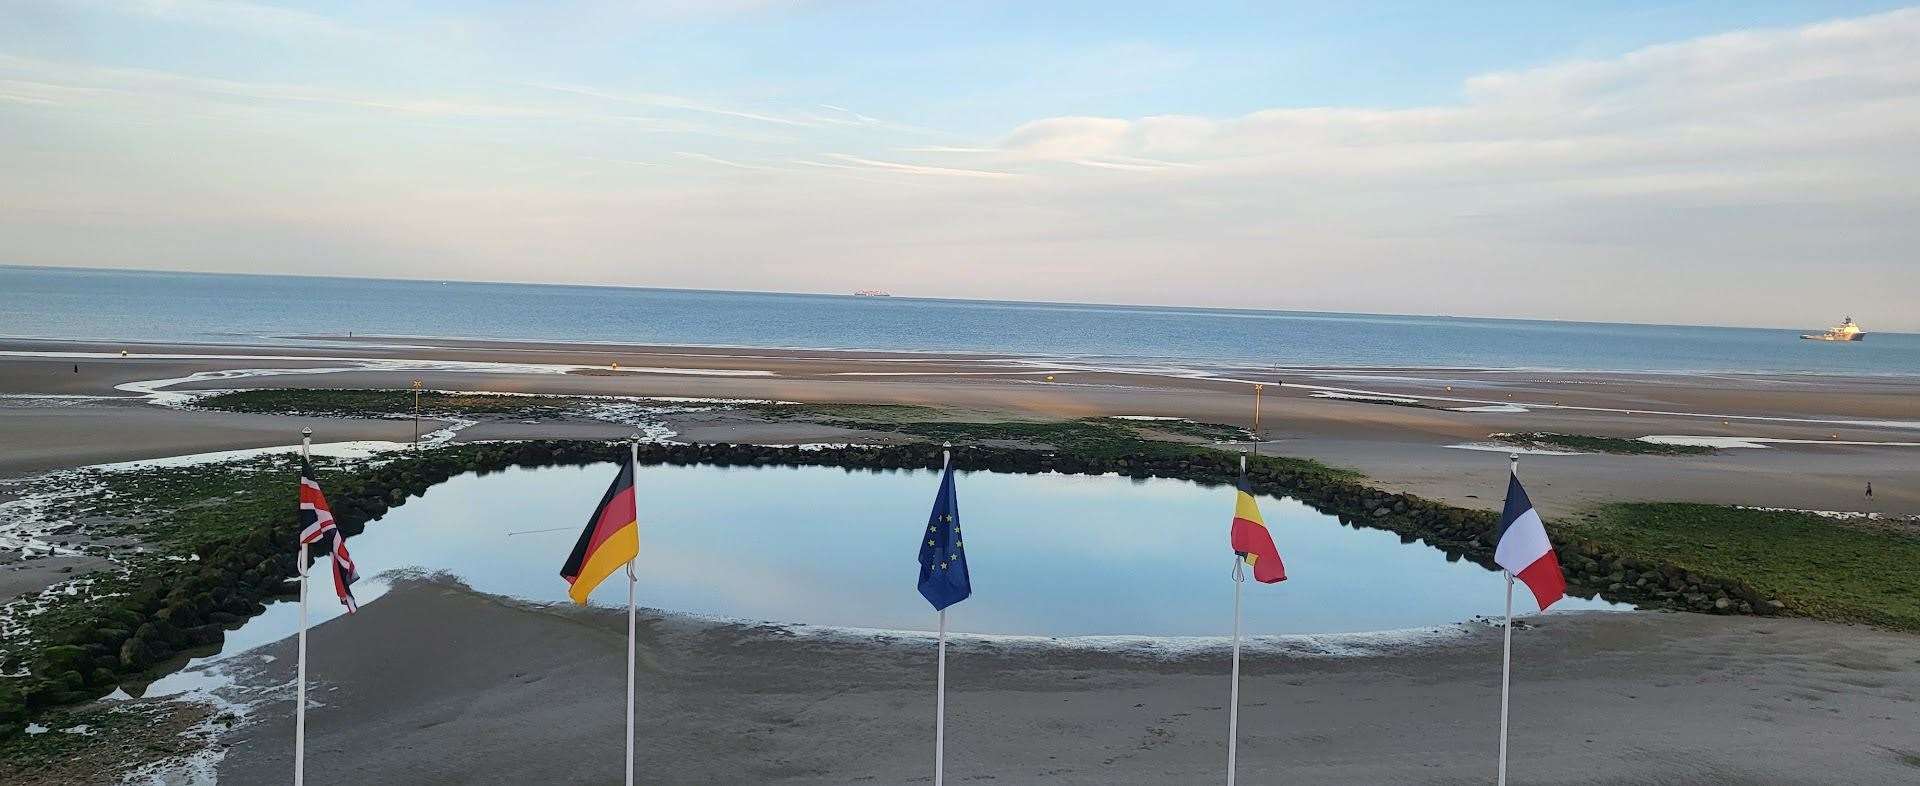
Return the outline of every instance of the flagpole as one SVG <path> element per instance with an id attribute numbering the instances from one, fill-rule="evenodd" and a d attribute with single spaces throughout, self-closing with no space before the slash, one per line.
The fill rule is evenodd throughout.
<path id="1" fill-rule="evenodd" d="M 1241 606 L 1242 586 L 1244 582 L 1243 559 L 1236 553 L 1233 567 L 1234 595 L 1234 611 L 1230 703 L 1230 732 L 1227 763 L 1227 786 L 1233 786 L 1236 776 L 1238 708 L 1242 617 Z M 1246 472 L 1246 456 L 1244 452 L 1239 460 L 1242 474 Z"/>
<path id="2" fill-rule="evenodd" d="M 636 685 L 635 669 L 636 653 L 636 585 L 635 560 L 628 560 L 626 571 L 629 581 L 627 627 L 628 638 L 627 661 L 626 744 L 625 777 L 626 786 L 634 786 L 635 737 L 635 707 Z M 639 440 L 637 434 L 630 446 L 630 466 L 637 479 L 637 456 Z"/>
<path id="3" fill-rule="evenodd" d="M 1506 588 L 1503 657 L 1501 681 L 1501 707 L 1499 752 L 1497 786 L 1502 786 L 1506 783 L 1510 670 L 1511 665 L 1513 576 L 1510 571 L 1503 571 L 1506 581 Z M 1510 474 L 1516 478 L 1519 453 L 1510 453 Z"/>
<path id="4" fill-rule="evenodd" d="M 944 609 L 939 612 L 939 636 L 936 723 L 936 737 L 935 786 L 942 786 L 944 777 L 944 697 L 945 687 L 946 613 Z"/>
<path id="5" fill-rule="evenodd" d="M 942 608 L 938 614 L 937 698 L 936 703 L 936 741 L 934 786 L 943 786 L 944 776 L 944 706 L 946 675 L 946 611 Z M 946 441 L 943 445 L 943 473 L 951 466 L 951 443 Z"/>
<path id="6" fill-rule="evenodd" d="M 304 739 L 305 733 L 308 609 L 308 557 L 306 544 L 300 541 L 300 533 L 296 532 L 296 561 L 299 567 L 299 617 L 297 657 L 296 726 L 296 739 L 293 786 L 304 786 Z M 301 453 L 303 462 L 310 460 L 311 428 L 303 428 Z"/>

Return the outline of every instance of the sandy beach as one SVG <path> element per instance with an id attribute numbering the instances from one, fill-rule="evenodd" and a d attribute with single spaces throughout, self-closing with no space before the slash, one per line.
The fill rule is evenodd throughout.
<path id="1" fill-rule="evenodd" d="M 1266 369 L 963 355 L 420 341 L 368 340 L 306 348 L 0 341 L 0 480 L 91 464 L 293 444 L 304 427 L 326 442 L 411 439 L 412 420 L 245 414 L 181 408 L 170 393 L 265 388 L 391 389 L 395 416 L 404 416 L 410 382 L 445 391 L 922 405 L 985 421 L 1143 415 L 1251 426 L 1254 383 L 1261 386 L 1261 450 L 1358 469 L 1372 486 L 1485 510 L 1499 504 L 1507 448 L 1481 449 L 1495 432 L 1532 431 L 1612 436 L 1685 435 L 1761 441 L 1707 455 L 1528 454 L 1522 464 L 1535 500 L 1551 519 L 1614 500 L 1687 501 L 1904 515 L 1920 514 L 1920 437 L 1920 383 L 1904 378 L 1576 373 L 1447 369 Z M 1658 613 L 1557 615 L 1516 635 L 1515 783 L 1906 783 L 1916 777 L 1920 644 L 1911 635 L 1812 621 Z M 617 779 L 623 619 L 612 611 L 533 607 L 440 580 L 405 582 L 355 616 L 316 629 L 309 771 L 314 783 L 604 783 Z M 929 780 L 931 646 L 920 635 L 797 635 L 793 629 L 649 613 L 641 629 L 640 771 L 666 783 L 909 783 Z M 1216 644 L 1171 655 L 1075 645 L 1022 645 L 963 638 L 953 649 L 949 773 L 958 783 L 1178 783 L 1216 780 L 1224 743 L 1225 651 Z M 1417 637 L 1265 641 L 1248 662 L 1241 775 L 1247 782 L 1482 783 L 1490 778 L 1497 706 L 1498 628 L 1468 624 Z M 276 782 L 288 771 L 291 715 L 283 686 L 292 667 L 291 642 L 279 641 L 229 662 L 257 697 L 253 721 L 224 736 L 223 783 Z M 903 435 L 715 410 L 661 415 L 677 441 L 779 444 L 900 441 Z M 425 423 L 451 440 L 627 437 L 632 426 L 587 417 Z M 103 565 L 96 557 L 56 556 L 0 565 L 0 597 L 13 597 Z"/>
<path id="2" fill-rule="evenodd" d="M 1651 435 L 1788 440 L 1685 457 L 1598 454 L 1528 457 L 1527 474 L 1553 493 L 1540 495 L 1545 512 L 1565 515 L 1599 500 L 1683 501 L 1909 515 L 1920 510 L 1920 380 L 1896 377 L 1586 373 L 1444 369 L 1268 369 L 941 354 L 434 341 L 364 338 L 327 348 L 115 344 L 0 340 L 0 438 L 25 448 L 0 456 L 0 477 L 60 466 L 289 443 L 298 419 L 175 410 L 145 405 L 117 384 L 270 368 L 273 375 L 204 379 L 172 385 L 169 390 L 327 387 L 403 390 L 415 379 L 432 390 L 909 404 L 1037 419 L 1140 415 L 1251 425 L 1253 383 L 1262 383 L 1262 450 L 1358 469 L 1380 486 L 1468 507 L 1492 508 L 1504 469 L 1501 452 L 1460 449 L 1500 432 L 1549 432 L 1635 438 Z M 683 441 L 786 443 L 843 440 L 860 435 L 761 422 L 695 417 L 668 420 Z M 484 423 L 461 432 L 459 439 L 623 436 L 631 430 L 615 425 Z M 407 438 L 412 424 L 361 421 L 317 424 L 322 441 Z M 30 398 L 41 394 L 115 396 L 121 400 Z"/>
<path id="3" fill-rule="evenodd" d="M 1910 636 L 1804 621 L 1661 614 L 1590 613 L 1552 617 L 1517 634 L 1512 778 L 1520 784 L 1891 784 L 1912 782 L 1920 641 Z M 361 614 L 318 627 L 311 639 L 318 703 L 309 716 L 309 777 L 315 783 L 609 783 L 620 779 L 625 619 L 618 611 L 536 607 L 476 593 L 445 580 L 404 583 Z M 779 626 L 712 622 L 647 613 L 641 619 L 637 767 L 644 783 L 914 783 L 930 781 L 933 651 L 924 635 L 795 635 Z M 1220 779 L 1225 742 L 1226 652 L 1220 644 L 1172 657 L 1077 645 L 1022 645 L 962 638 L 950 650 L 948 777 L 956 782 L 1115 784 L 1199 783 Z M 1246 782 L 1470 784 L 1491 780 L 1497 730 L 1499 629 L 1471 624 L 1437 631 L 1429 642 L 1361 648 L 1364 654 L 1329 655 L 1342 637 L 1257 641 L 1245 664 L 1241 779 Z M 290 770 L 288 701 L 261 706 L 262 721 L 227 736 L 223 782 L 277 782 Z M 242 685 L 281 685 L 292 676 L 290 641 L 239 658 Z"/>

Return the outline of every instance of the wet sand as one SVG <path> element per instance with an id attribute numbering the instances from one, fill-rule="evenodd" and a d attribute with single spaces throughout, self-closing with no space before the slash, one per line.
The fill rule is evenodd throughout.
<path id="1" fill-rule="evenodd" d="M 1374 484 L 1477 508 L 1498 505 L 1505 455 L 1448 448 L 1501 430 L 1615 435 L 1688 434 L 1920 442 L 1920 380 L 1356 369 L 1117 369 L 1096 364 L 966 356 L 443 342 L 401 350 L 362 340 L 334 348 L 125 345 L 6 341 L 0 343 L 0 478 L 85 464 L 294 443 L 302 426 L 328 441 L 410 438 L 411 422 L 191 412 L 153 405 L 113 386 L 217 370 L 341 368 L 343 357 L 466 363 L 462 368 L 397 368 L 208 380 L 184 388 L 347 387 L 402 390 L 415 378 L 431 389 L 919 404 L 998 418 L 1151 415 L 1245 424 L 1252 381 L 1263 381 L 1263 449 L 1362 470 Z M 1819 622 L 1665 614 L 1557 616 L 1516 636 L 1514 783 L 1912 783 L 1919 775 L 1920 638 Z M 618 612 L 538 608 L 431 582 L 408 585 L 315 632 L 309 774 L 313 783 L 617 783 L 625 622 Z M 640 727 L 642 779 L 668 783 L 906 783 L 930 780 L 931 648 L 920 640 L 796 638 L 783 628 L 643 617 Z M 952 650 L 949 773 L 956 783 L 1183 783 L 1217 781 L 1224 752 L 1225 651 L 1167 659 L 1082 649 L 1005 648 L 964 640 Z M 1241 776 L 1244 782 L 1485 783 L 1491 779 L 1497 718 L 1498 629 L 1472 628 L 1456 639 L 1333 659 L 1270 651 L 1248 660 Z M 1529 456 L 1523 465 L 1536 503 L 1552 518 L 1607 500 L 1677 500 L 1920 514 L 1920 447 L 1785 445 L 1704 456 Z M 290 767 L 291 709 L 283 698 L 263 707 L 260 722 L 227 735 L 226 783 L 283 782 Z M 791 443 L 899 439 L 835 427 L 703 413 L 668 418 L 682 441 Z M 525 422 L 494 420 L 463 429 L 459 439 L 616 438 L 629 427 L 579 420 Z M 291 641 L 237 659 L 261 686 L 291 678 Z M 43 559 L 0 582 L 9 593 L 68 576 Z M 1423 398 L 1422 408 L 1324 397 L 1327 387 Z M 1478 402 L 1523 404 L 1525 412 L 1451 412 Z M 87 358 L 6 356 L 5 351 L 102 354 Z M 300 359 L 184 358 L 155 355 L 273 355 Z M 1859 493 L 1866 478 L 1876 481 L 1872 504 Z"/>
<path id="2" fill-rule="evenodd" d="M 24 475 L 53 469 L 226 450 L 298 444 L 301 428 L 312 428 L 328 442 L 368 440 L 408 441 L 413 435 L 412 421 L 311 418 L 176 410 L 122 401 L 78 402 L 56 407 L 26 405 L 0 398 L 0 477 Z"/>
<path id="3" fill-rule="evenodd" d="M 115 564 L 106 559 L 92 556 L 48 556 L 37 554 L 32 557 L 24 557 L 14 551 L 0 552 L 0 604 L 4 604 L 24 595 L 36 593 L 52 584 L 94 571 L 112 568 Z"/>
<path id="4" fill-rule="evenodd" d="M 1511 776 L 1517 784 L 1897 784 L 1920 779 L 1913 728 L 1920 724 L 1920 638 L 1807 621 L 1647 613 L 1590 613 L 1547 618 L 1539 628 L 1516 631 Z M 356 615 L 321 625 L 310 638 L 316 704 L 309 714 L 308 773 L 312 783 L 614 783 L 621 777 L 625 615 L 616 610 L 531 607 L 441 581 L 403 584 Z M 644 783 L 912 783 L 930 780 L 934 653 L 926 639 L 793 637 L 778 627 L 721 623 L 643 613 L 639 643 L 638 771 Z M 1227 686 L 1224 647 L 1168 659 L 1081 648 L 1011 646 L 961 639 L 949 651 L 948 778 L 955 783 L 1152 784 L 1215 782 L 1223 776 Z M 1483 784 L 1492 780 L 1497 738 L 1499 629 L 1474 625 L 1452 638 L 1344 657 L 1311 656 L 1265 644 L 1245 660 L 1240 774 L 1243 782 Z M 221 779 L 234 783 L 279 782 L 290 769 L 291 707 L 286 697 L 261 706 L 260 722 L 230 734 Z M 289 641 L 240 657 L 245 685 L 286 684 L 294 664 Z"/>
<path id="5" fill-rule="evenodd" d="M 129 395 L 113 386 L 129 381 L 181 377 L 200 371 L 260 368 L 341 367 L 345 356 L 465 364 L 460 370 L 412 369 L 289 374 L 196 382 L 176 388 L 346 387 L 403 390 L 416 378 L 433 389 L 913 404 L 979 412 L 984 417 L 1068 418 L 1101 415 L 1154 415 L 1242 425 L 1251 421 L 1251 381 L 1265 382 L 1262 422 L 1266 450 L 1359 469 L 1381 486 L 1471 507 L 1492 508 L 1505 468 L 1502 453 L 1450 449 L 1496 432 L 1543 431 L 1633 438 L 1654 434 L 1761 437 L 1824 441 L 1920 442 L 1920 379 L 1791 375 L 1588 374 L 1448 369 L 1350 369 L 1148 368 L 1145 364 L 928 354 L 433 341 L 361 338 L 338 347 L 313 348 L 114 344 L 0 340 L 0 394 Z M 1567 515 L 1599 500 L 1685 501 L 1920 515 L 1920 447 L 1783 444 L 1761 449 L 1728 449 L 1711 456 L 1582 455 L 1528 457 L 1525 471 L 1553 493 L 1535 495 L 1548 515 Z M 0 477 L 74 464 L 293 442 L 294 419 L 168 410 L 124 401 L 67 400 L 61 404 L 0 396 L 0 440 L 23 449 L 0 452 Z M 699 441 L 815 442 L 875 437 L 803 425 L 690 418 L 671 422 L 683 439 Z M 462 438 L 618 437 L 626 427 L 570 423 L 487 423 L 464 433 Z M 321 440 L 410 437 L 410 424 L 339 420 L 315 426 Z M 1420 408 L 1323 396 L 1343 391 L 1421 398 Z M 172 355 L 267 355 L 302 359 L 167 358 Z M 1459 412 L 1451 407 L 1519 405 L 1521 412 Z M 80 359 L 7 356 L 7 352 L 105 355 Z M 400 340 L 422 345 L 403 349 L 379 344 Z M 1862 494 L 1868 480 L 1876 487 L 1872 501 Z M 743 371 L 761 376 L 704 376 Z"/>

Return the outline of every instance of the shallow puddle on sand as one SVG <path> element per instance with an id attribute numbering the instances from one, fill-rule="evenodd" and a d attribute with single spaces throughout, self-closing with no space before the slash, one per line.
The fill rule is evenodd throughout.
<path id="1" fill-rule="evenodd" d="M 848 471 L 835 468 L 741 468 L 652 466 L 637 475 L 643 529 L 637 593 L 644 607 L 701 615 L 864 628 L 929 630 L 936 618 L 915 590 L 917 534 L 924 528 L 939 475 L 930 471 Z M 1231 632 L 1232 587 L 1227 532 L 1233 501 L 1230 489 L 1162 479 L 1139 481 L 1116 476 L 1027 475 L 966 472 L 957 479 L 961 513 L 975 593 L 948 614 L 952 631 L 990 634 L 1220 636 Z M 613 465 L 527 469 L 456 477 L 391 512 L 350 542 L 364 577 L 357 590 L 362 604 L 375 604 L 386 588 L 378 573 L 405 568 L 453 573 L 480 591 L 556 603 L 567 602 L 558 570 L 613 473 Z M 1379 631 L 1448 624 L 1503 611 L 1501 575 L 1381 530 L 1350 528 L 1291 499 L 1262 497 L 1259 502 L 1291 576 L 1285 583 L 1245 586 L 1245 631 L 1250 635 Z M 282 602 L 229 635 L 222 653 L 236 653 L 292 634 L 294 604 Z M 311 592 L 314 625 L 341 616 L 321 563 Z M 593 595 L 595 605 L 624 605 L 626 587 L 616 574 Z M 1569 598 L 1554 611 L 1621 607 Z M 1533 613 L 1531 596 L 1520 590 L 1515 609 Z"/>

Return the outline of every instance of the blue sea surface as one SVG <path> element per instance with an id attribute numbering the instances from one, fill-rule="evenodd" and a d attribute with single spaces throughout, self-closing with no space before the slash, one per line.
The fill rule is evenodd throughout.
<path id="1" fill-rule="evenodd" d="M 1680 372 L 1794 372 L 1883 375 L 1920 375 L 1920 335 L 1873 332 L 1861 343 L 1799 341 L 1799 332 L 1816 332 L 1843 315 L 1809 315 L 1805 330 L 1790 330 L 1163 307 L 1122 306 L 570 286 L 215 274 L 0 266 L 0 337 L 229 343 L 301 343 L 289 336 L 344 334 L 720 346 L 973 352 L 989 354 L 1298 366 L 1402 366 Z"/>

